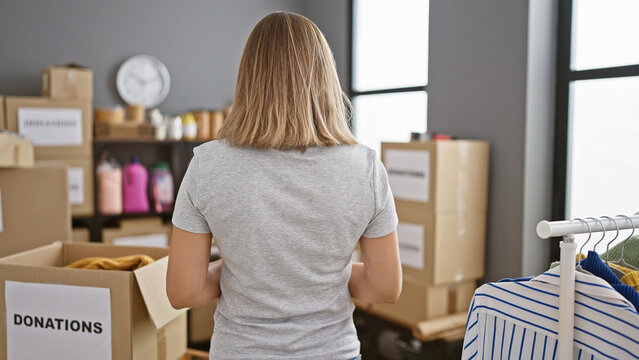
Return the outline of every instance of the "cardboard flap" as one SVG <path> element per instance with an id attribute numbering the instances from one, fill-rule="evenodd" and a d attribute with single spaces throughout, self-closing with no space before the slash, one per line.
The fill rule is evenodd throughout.
<path id="1" fill-rule="evenodd" d="M 135 276 L 141 293 L 148 311 L 155 326 L 158 330 L 180 315 L 186 312 L 186 309 L 176 310 L 170 305 L 166 292 L 166 277 L 168 261 L 168 257 L 163 257 L 155 262 L 134 271 Z"/>

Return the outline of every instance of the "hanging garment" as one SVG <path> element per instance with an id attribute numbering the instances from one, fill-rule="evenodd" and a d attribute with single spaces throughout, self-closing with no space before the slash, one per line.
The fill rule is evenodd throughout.
<path id="1" fill-rule="evenodd" d="M 624 274 L 620 279 L 622 283 L 628 285 L 632 287 L 639 292 L 639 271 L 631 269 L 612 263 L 607 264 L 612 268 L 618 269 L 620 271 Z"/>
<path id="2" fill-rule="evenodd" d="M 558 339 L 559 267 L 533 278 L 512 280 L 485 284 L 476 290 L 469 312 L 463 350 L 462 359 L 509 359 L 513 358 L 556 359 Z M 629 301 L 623 297 L 604 280 L 595 276 L 576 272 L 575 294 L 574 359 L 639 359 L 639 315 Z"/>
<path id="3" fill-rule="evenodd" d="M 575 256 L 575 263 L 576 263 L 586 258 L 586 255 L 582 254 L 579 254 Z M 560 261 L 555 261 L 551 263 L 549 269 L 552 269 L 559 266 L 560 265 Z"/>
<path id="4" fill-rule="evenodd" d="M 639 268 L 639 236 L 634 236 L 629 239 L 625 242 L 624 249 L 624 260 L 629 264 L 638 268 Z M 621 257 L 621 253 L 622 243 L 620 243 L 609 249 L 609 251 L 602 254 L 601 253 L 601 257 L 605 259 L 608 254 L 608 261 L 618 261 Z"/>
<path id="5" fill-rule="evenodd" d="M 589 250 L 587 258 L 583 260 L 579 263 L 585 270 L 590 272 L 594 275 L 606 281 L 625 298 L 632 303 L 635 309 L 639 309 L 639 293 L 631 286 L 623 284 L 619 278 L 612 271 L 602 260 L 597 253 Z"/>

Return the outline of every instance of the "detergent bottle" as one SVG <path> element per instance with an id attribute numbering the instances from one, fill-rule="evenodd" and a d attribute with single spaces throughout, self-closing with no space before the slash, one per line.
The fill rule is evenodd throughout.
<path id="1" fill-rule="evenodd" d="M 174 192 L 173 177 L 168 163 L 164 162 L 160 162 L 153 165 L 152 170 L 151 183 L 153 199 L 153 206 L 156 212 L 159 213 L 168 212 L 173 210 L 174 198 Z"/>
<path id="2" fill-rule="evenodd" d="M 98 190 L 98 209 L 101 214 L 108 215 L 112 215 L 121 214 L 123 210 L 122 195 L 122 170 L 120 165 L 114 157 L 105 151 L 101 156 L 101 160 L 98 165 L 96 170 L 97 174 Z"/>
<path id="3" fill-rule="evenodd" d="M 148 173 L 144 166 L 139 163 L 138 157 L 133 155 L 130 162 L 124 169 L 123 176 L 123 197 L 124 213 L 142 213 L 149 212 L 149 200 L 147 195 L 148 177 Z"/>

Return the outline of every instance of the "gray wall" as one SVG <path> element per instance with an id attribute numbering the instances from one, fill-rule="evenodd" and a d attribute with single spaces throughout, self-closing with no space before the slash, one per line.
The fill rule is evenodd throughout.
<path id="1" fill-rule="evenodd" d="M 533 231 L 536 222 L 550 216 L 550 202 L 554 74 L 555 6 L 553 0 L 430 0 L 429 71 L 428 125 L 430 130 L 453 134 L 465 138 L 489 140 L 491 144 L 491 170 L 487 238 L 487 280 L 540 272 L 548 261 L 548 243 L 537 238 Z M 199 107 L 219 107 L 230 103 L 242 48 L 251 29 L 260 18 L 273 11 L 286 10 L 302 13 L 317 23 L 324 33 L 334 53 L 343 87 L 349 88 L 349 0 L 303 0 L 183 1 L 179 2 L 150 0 L 124 1 L 71 0 L 59 1 L 36 0 L 0 2 L 0 94 L 39 95 L 39 70 L 43 65 L 73 61 L 87 65 L 95 70 L 95 104 L 99 106 L 120 103 L 114 87 L 115 74 L 121 62 L 132 54 L 149 53 L 164 61 L 172 75 L 172 92 L 160 108 L 169 112 L 178 112 Z"/>
<path id="2" fill-rule="evenodd" d="M 522 0 L 510 1 L 494 0 L 431 0 L 430 5 L 428 130 L 454 134 L 463 138 L 488 140 L 491 144 L 491 162 L 485 279 L 491 281 L 501 278 L 533 273 L 547 266 L 549 257 L 548 246 L 534 234 L 534 226 L 538 220 L 550 217 L 550 186 L 551 172 L 553 91 L 555 23 L 553 19 L 554 6 L 551 0 Z M 532 13 L 534 18 L 529 27 L 529 17 Z"/>
<path id="3" fill-rule="evenodd" d="M 344 0 L 307 0 L 303 12 L 310 19 L 322 30 L 333 52 L 337 66 L 338 73 L 343 89 L 347 91 L 350 87 L 350 30 L 349 26 L 350 22 L 350 1 Z"/>
<path id="4" fill-rule="evenodd" d="M 340 75 L 345 79 L 348 59 L 346 1 L 329 0 L 320 2 L 309 0 L 196 0 L 174 1 L 143 0 L 129 1 L 68 0 L 60 1 L 35 0 L 31 1 L 0 1 L 0 94 L 19 95 L 40 95 L 39 72 L 43 65 L 76 62 L 94 69 L 94 104 L 99 107 L 122 103 L 115 88 L 115 76 L 120 63 L 130 56 L 142 53 L 153 55 L 162 61 L 169 70 L 172 82 L 170 94 L 160 107 L 164 112 L 175 113 L 196 108 L 209 108 L 227 106 L 232 100 L 238 65 L 245 42 L 253 26 L 266 14 L 280 10 L 302 13 L 315 20 L 324 32 L 335 54 Z"/>

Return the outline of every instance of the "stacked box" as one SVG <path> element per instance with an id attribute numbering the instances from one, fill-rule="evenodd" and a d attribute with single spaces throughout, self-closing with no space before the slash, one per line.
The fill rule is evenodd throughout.
<path id="1" fill-rule="evenodd" d="M 30 140 L 22 138 L 12 133 L 0 132 L 0 168 L 24 168 L 33 167 L 34 163 L 34 150 L 32 142 Z"/>
<path id="2" fill-rule="evenodd" d="M 93 94 L 92 70 L 71 66 L 54 66 L 43 69 L 43 97 L 5 97 L 6 113 L 6 126 L 9 131 L 16 132 L 34 142 L 35 161 L 59 161 L 69 168 L 69 188 L 72 217 L 91 217 L 94 213 L 93 142 L 92 100 Z"/>
<path id="3" fill-rule="evenodd" d="M 217 298 L 215 301 L 198 307 L 192 308 L 188 311 L 188 339 L 189 343 L 195 343 L 210 342 L 214 329 L 214 316 L 217 306 Z"/>
<path id="4" fill-rule="evenodd" d="M 91 70 L 85 67 L 73 64 L 68 65 L 55 65 L 46 67 L 41 71 L 42 85 L 42 95 L 54 99 L 83 99 L 91 102 L 93 98 L 93 74 Z"/>
<path id="5" fill-rule="evenodd" d="M 68 182 L 66 168 L 58 164 L 38 165 L 28 168 L 0 169 L 0 257 L 16 253 L 61 240 L 67 240 L 71 238 L 71 218 L 68 195 L 65 189 Z"/>
<path id="6" fill-rule="evenodd" d="M 484 262 L 488 182 L 489 144 L 482 141 L 443 141 L 382 144 L 382 160 L 386 168 L 399 219 L 398 234 L 404 280 L 402 293 L 396 305 L 371 305 L 372 311 L 401 324 L 414 323 L 455 312 L 466 311 L 477 281 L 484 276 Z"/>
<path id="7" fill-rule="evenodd" d="M 119 227 L 107 228 L 102 228 L 102 242 L 110 244 L 119 245 L 150 246 L 159 247 L 168 247 L 172 229 L 172 225 L 164 223 L 162 219 L 158 217 L 151 217 L 153 218 L 133 219 L 120 220 Z"/>
<path id="8" fill-rule="evenodd" d="M 150 360 L 177 359 L 186 352 L 187 338 L 186 310 L 173 310 L 166 295 L 165 279 L 168 261 L 168 248 L 135 247 L 67 242 L 58 242 L 48 245 L 0 259 L 0 359 L 61 359 L 80 358 L 95 359 Z M 153 257 L 156 261 L 132 271 L 120 270 L 89 270 L 63 267 L 72 262 L 89 257 L 116 257 L 143 254 Z"/>

